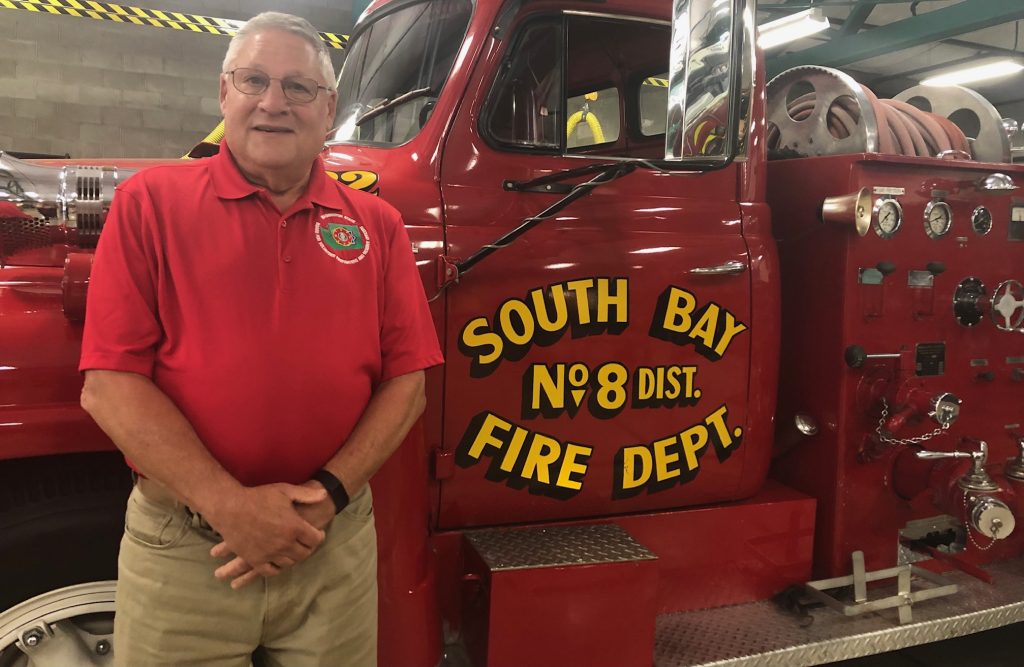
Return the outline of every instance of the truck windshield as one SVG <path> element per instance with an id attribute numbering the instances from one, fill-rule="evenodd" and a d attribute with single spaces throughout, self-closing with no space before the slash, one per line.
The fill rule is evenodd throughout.
<path id="1" fill-rule="evenodd" d="M 339 100 L 336 121 L 329 143 L 355 143 L 381 145 L 399 145 L 412 139 L 427 121 L 451 69 L 466 32 L 472 11 L 471 0 L 425 0 L 389 12 L 385 9 L 379 18 L 373 19 L 354 36 L 339 78 Z"/>

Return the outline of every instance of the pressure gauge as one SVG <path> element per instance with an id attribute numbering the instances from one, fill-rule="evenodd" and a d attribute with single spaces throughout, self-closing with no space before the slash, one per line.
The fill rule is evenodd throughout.
<path id="1" fill-rule="evenodd" d="M 879 198 L 876 202 L 873 209 L 873 217 L 872 221 L 875 232 L 883 239 L 889 239 L 897 232 L 901 225 L 903 214 L 902 207 L 896 199 L 890 198 Z"/>
<path id="2" fill-rule="evenodd" d="M 971 219 L 973 229 L 977 235 L 986 235 L 991 231 L 993 224 L 992 215 L 988 208 L 984 206 L 978 206 L 972 213 Z"/>
<path id="3" fill-rule="evenodd" d="M 952 211 L 948 204 L 942 201 L 932 201 L 925 207 L 924 214 L 925 231 L 931 239 L 936 239 L 945 235 L 950 231 L 952 223 Z"/>

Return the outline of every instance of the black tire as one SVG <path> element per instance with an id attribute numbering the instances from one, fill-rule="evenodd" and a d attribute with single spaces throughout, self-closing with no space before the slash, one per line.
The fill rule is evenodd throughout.
<path id="1" fill-rule="evenodd" d="M 131 489 L 131 475 L 119 453 L 99 453 L 51 456 L 0 462 L 0 611 L 47 591 L 75 584 L 116 578 L 117 555 L 122 534 L 126 501 Z"/>

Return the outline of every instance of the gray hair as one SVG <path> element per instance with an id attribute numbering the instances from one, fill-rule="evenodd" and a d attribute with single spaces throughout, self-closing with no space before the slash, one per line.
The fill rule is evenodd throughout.
<path id="1" fill-rule="evenodd" d="M 228 72 L 243 42 L 249 37 L 270 30 L 279 30 L 292 33 L 303 38 L 316 50 L 322 74 L 327 86 L 333 89 L 335 82 L 335 73 L 328 49 L 314 27 L 304 18 L 290 14 L 267 11 L 259 14 L 248 20 L 231 39 L 226 52 L 221 71 Z"/>

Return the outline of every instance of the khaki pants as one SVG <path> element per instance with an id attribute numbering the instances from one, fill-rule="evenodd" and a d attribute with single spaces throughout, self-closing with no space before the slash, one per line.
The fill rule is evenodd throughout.
<path id="1" fill-rule="evenodd" d="M 289 667 L 376 667 L 377 627 L 376 539 L 369 488 L 356 495 L 351 504 L 327 526 L 325 541 L 308 559 L 272 578 L 261 579 L 236 592 L 212 573 L 224 561 L 212 558 L 208 552 L 221 539 L 203 520 L 179 504 L 145 497 L 136 485 L 128 501 L 125 531 L 120 547 L 113 658 L 117 667 L 138 667 L 191 665 L 207 667 L 246 667 L 250 664 Z"/>

